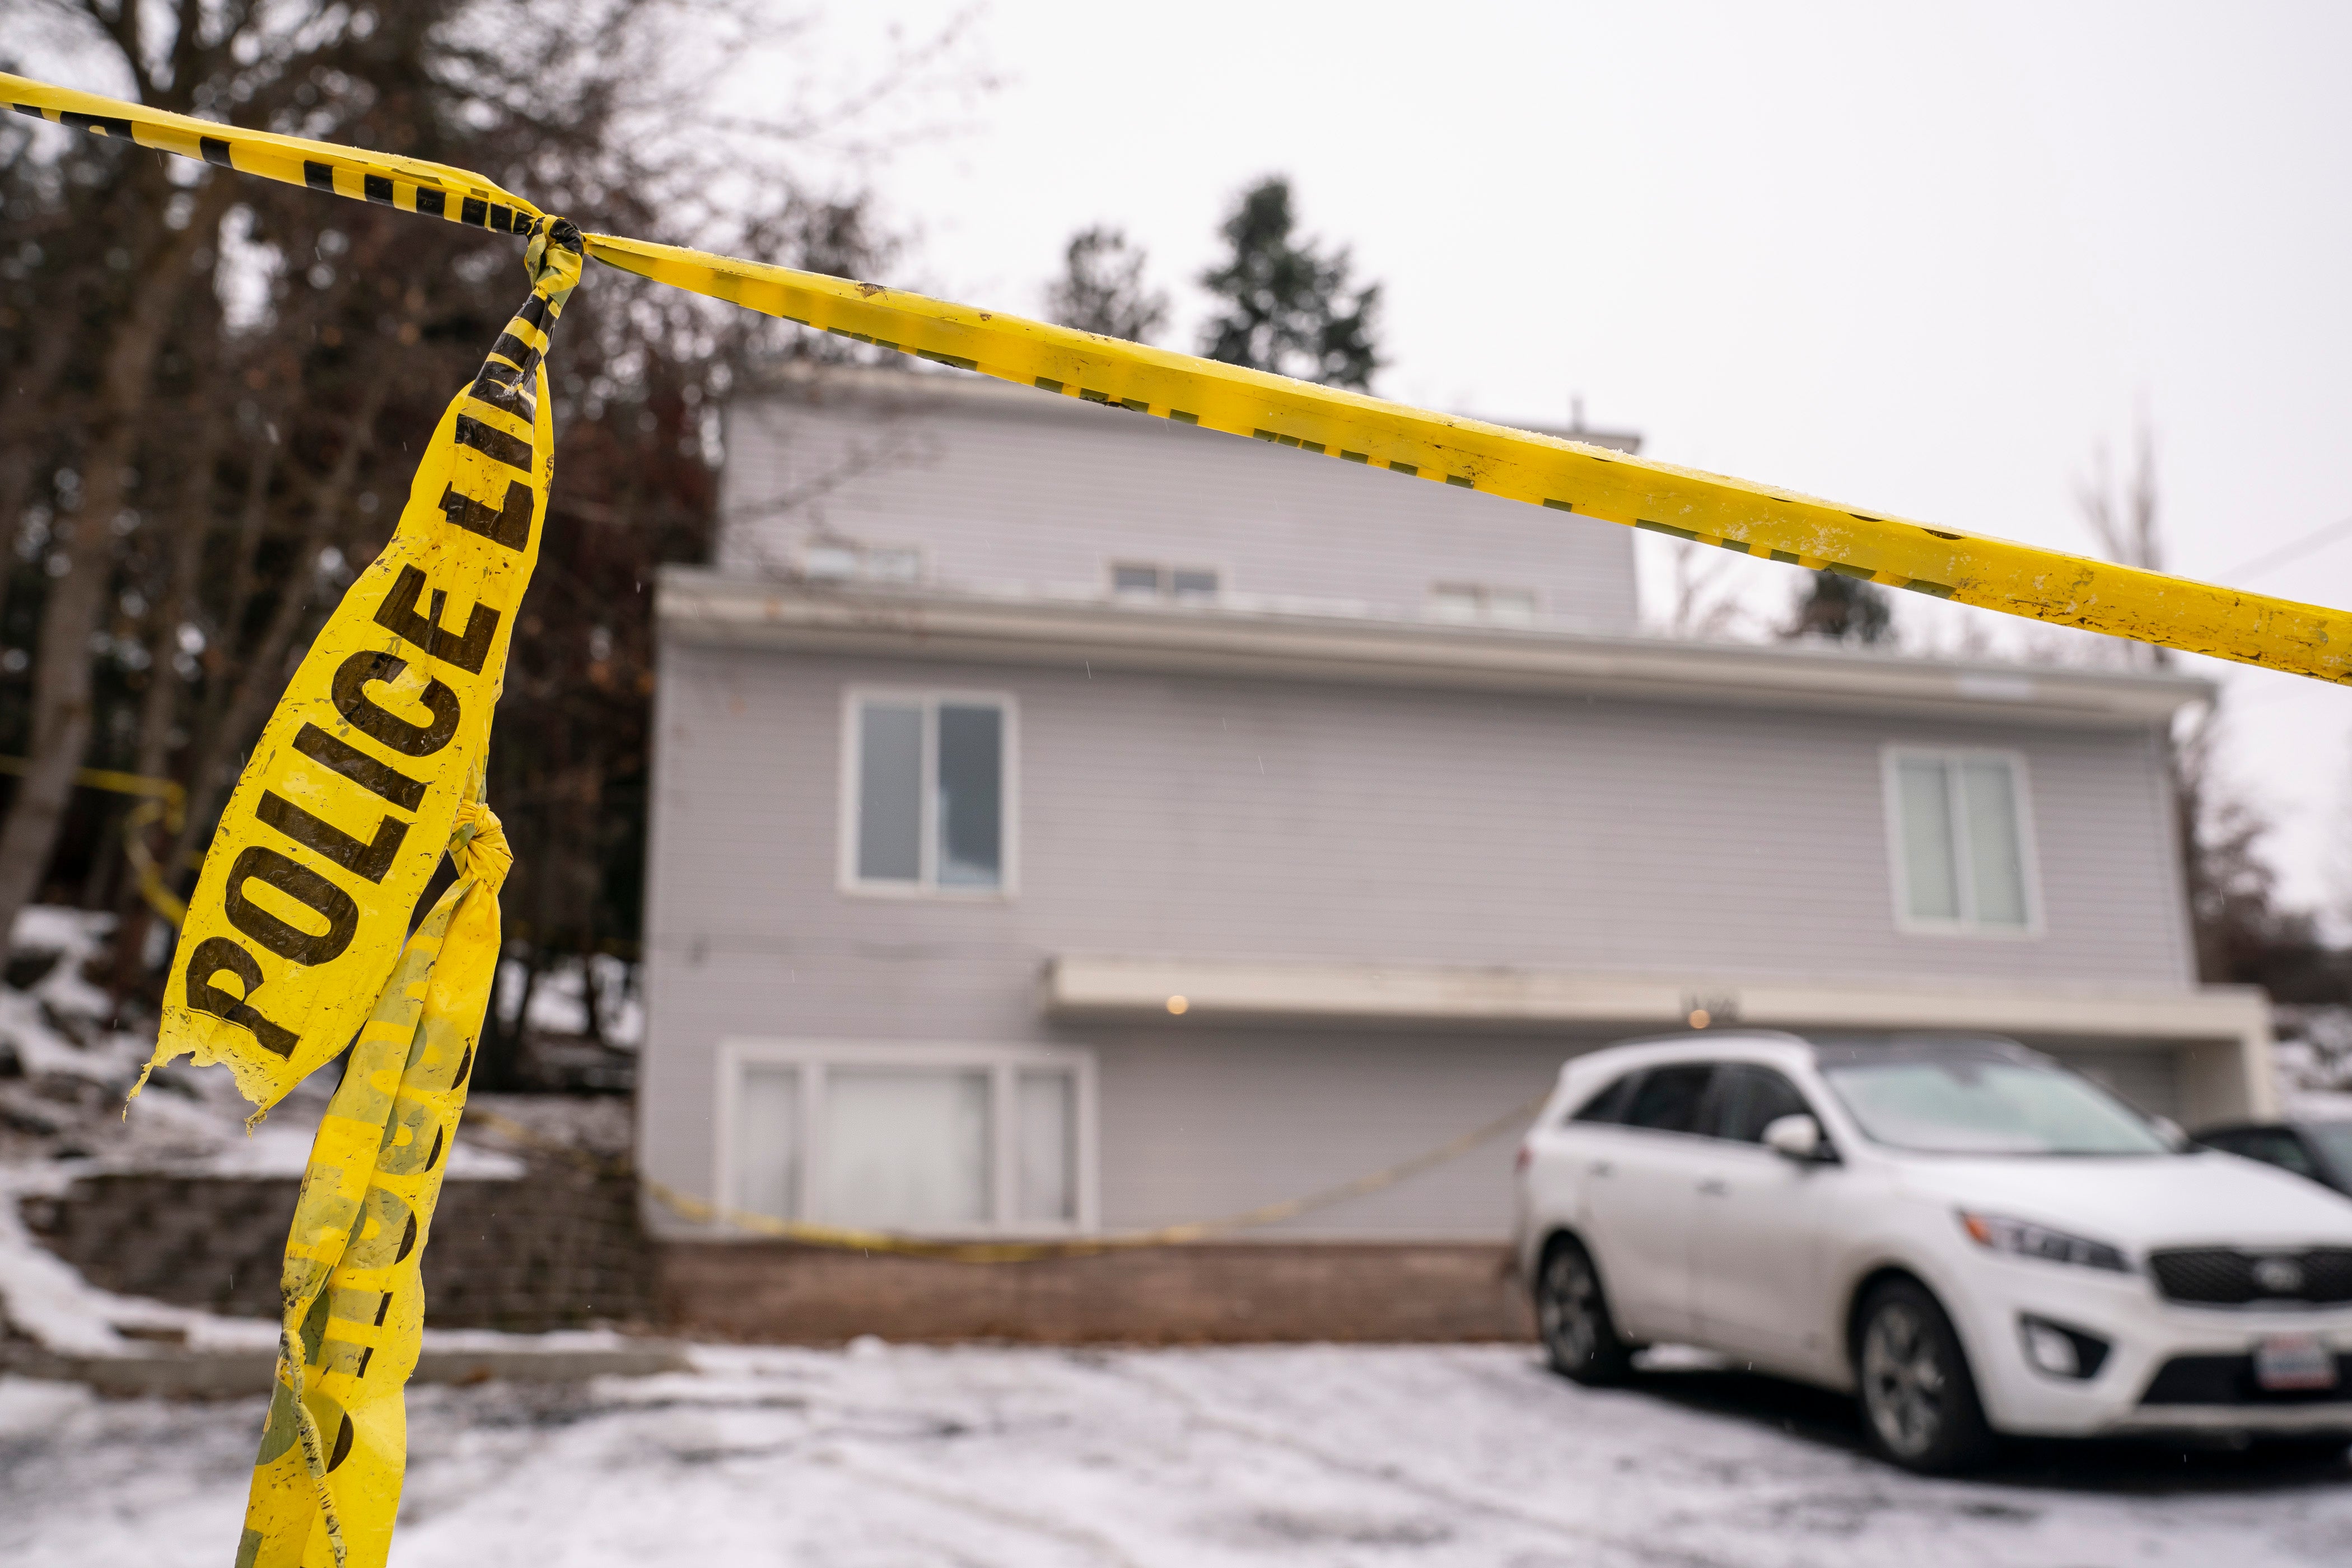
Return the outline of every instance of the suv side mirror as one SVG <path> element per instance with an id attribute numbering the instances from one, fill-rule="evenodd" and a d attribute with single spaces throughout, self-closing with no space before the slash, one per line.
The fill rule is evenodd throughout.
<path id="1" fill-rule="evenodd" d="M 1819 1124 L 1811 1114 L 1795 1113 L 1777 1118 L 1763 1129 L 1761 1140 L 1765 1146 L 1785 1158 L 1801 1163 L 1813 1163 L 1823 1158 L 1827 1146 Z"/>

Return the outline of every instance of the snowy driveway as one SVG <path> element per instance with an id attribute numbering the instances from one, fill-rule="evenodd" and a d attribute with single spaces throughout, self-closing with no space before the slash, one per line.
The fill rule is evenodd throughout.
<path id="1" fill-rule="evenodd" d="M 1864 1459 L 1840 1402 L 1765 1381 L 1698 1371 L 1654 1373 L 1629 1392 L 1588 1393 L 1547 1374 L 1525 1347 L 1315 1347 L 1103 1352 L 867 1346 L 847 1352 L 700 1350 L 700 1373 L 575 1388 L 421 1388 L 411 1393 L 412 1468 L 395 1568 L 952 1564 L 1032 1568 L 1255 1564 L 1537 1565 L 1883 1564 L 2075 1568 L 2088 1564 L 2340 1564 L 2352 1561 L 2352 1471 L 2227 1457 L 2058 1447 L 2024 1454 L 1991 1479 L 1924 1482 Z M 77 1387 L 0 1381 L 0 1561 L 16 1568 L 218 1566 L 231 1553 L 261 1405 L 97 1402 Z"/>

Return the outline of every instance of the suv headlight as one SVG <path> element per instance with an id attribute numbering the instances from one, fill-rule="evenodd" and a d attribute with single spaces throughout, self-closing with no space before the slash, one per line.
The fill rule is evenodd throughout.
<path id="1" fill-rule="evenodd" d="M 2029 1222 L 1999 1215 L 1963 1210 L 1958 1215 L 1969 1238 L 1990 1250 L 2045 1260 L 2128 1273 L 2133 1270 L 2123 1252 L 2115 1247 Z"/>

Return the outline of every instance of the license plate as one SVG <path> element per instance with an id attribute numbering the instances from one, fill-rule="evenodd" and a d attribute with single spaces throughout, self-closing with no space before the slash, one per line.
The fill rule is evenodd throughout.
<path id="1" fill-rule="evenodd" d="M 2270 1391 L 2332 1390 L 2338 1381 L 2334 1356 L 2316 1336 L 2308 1334 L 2280 1334 L 2264 1337 L 2255 1347 L 2253 1356 L 2256 1379 L 2262 1388 Z"/>

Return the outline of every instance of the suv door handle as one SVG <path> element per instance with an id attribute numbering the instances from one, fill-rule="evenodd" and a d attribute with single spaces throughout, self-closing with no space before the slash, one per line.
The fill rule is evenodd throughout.
<path id="1" fill-rule="evenodd" d="M 1611 1175 L 1613 1172 L 1613 1163 L 1606 1160 L 1593 1160 L 1588 1168 L 1591 1174 L 1603 1177 Z"/>
<path id="2" fill-rule="evenodd" d="M 1706 1195 L 1727 1195 L 1728 1191 L 1727 1183 L 1722 1179 L 1711 1177 L 1701 1180 L 1697 1186 L 1697 1193 Z"/>

